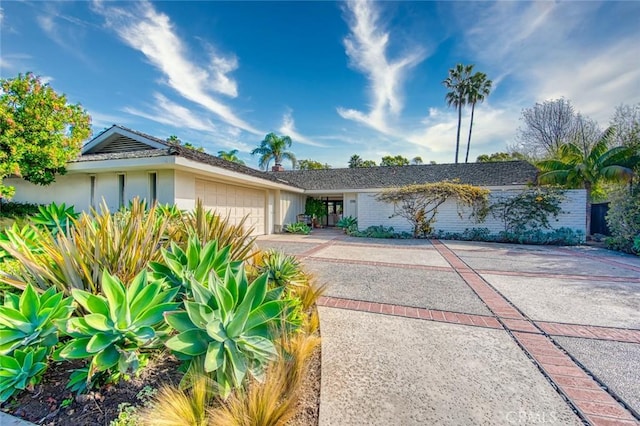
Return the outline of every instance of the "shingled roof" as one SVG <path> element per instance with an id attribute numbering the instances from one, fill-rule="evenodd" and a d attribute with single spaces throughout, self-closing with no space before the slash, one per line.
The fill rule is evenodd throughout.
<path id="1" fill-rule="evenodd" d="M 115 125 L 102 132 L 91 140 L 95 140 L 107 131 L 115 128 L 127 131 L 167 147 L 159 149 L 149 146 L 149 149 L 134 150 L 130 151 L 108 152 L 80 155 L 75 159 L 70 162 L 78 163 L 96 161 L 125 159 L 148 158 L 167 156 L 178 156 L 201 163 L 243 174 L 273 182 L 299 188 L 297 184 L 284 181 L 281 176 L 258 170 L 202 152 L 189 148 L 168 142 L 150 135 L 118 125 Z"/>
<path id="2" fill-rule="evenodd" d="M 532 164 L 522 161 L 455 164 L 415 165 L 406 166 L 359 168 L 349 168 L 318 170 L 301 170 L 277 172 L 269 172 L 284 180 L 308 190 L 322 190 L 367 189 L 397 187 L 413 184 L 428 183 L 457 179 L 462 183 L 484 186 L 498 186 L 521 185 L 536 181 L 537 175 L 537 170 Z"/>

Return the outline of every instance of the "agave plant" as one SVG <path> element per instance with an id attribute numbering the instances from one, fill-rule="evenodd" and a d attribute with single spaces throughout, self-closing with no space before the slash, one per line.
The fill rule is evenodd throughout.
<path id="1" fill-rule="evenodd" d="M 194 236 L 189 239 L 185 250 L 175 243 L 171 243 L 170 250 L 162 249 L 163 263 L 157 262 L 150 262 L 149 266 L 153 272 L 153 277 L 157 279 L 163 279 L 173 286 L 188 288 L 193 280 L 203 283 L 207 282 L 209 274 L 213 271 L 223 278 L 229 266 L 233 274 L 237 274 L 241 267 L 243 261 L 233 261 L 231 257 L 231 245 L 219 249 L 217 240 L 210 241 L 203 247 L 198 237 Z"/>
<path id="2" fill-rule="evenodd" d="M 47 348 L 29 348 L 24 350 L 16 349 L 11 356 L 7 355 L 0 355 L 0 403 L 7 401 L 14 393 L 25 389 L 29 386 L 38 383 L 47 366 L 46 362 Z"/>
<path id="3" fill-rule="evenodd" d="M 306 274 L 302 270 L 299 260 L 294 256 L 285 254 L 276 250 L 270 250 L 262 254 L 257 263 L 257 268 L 260 273 L 267 273 L 269 278 L 269 282 L 276 286 L 300 286 L 305 285 L 308 281 Z"/>
<path id="4" fill-rule="evenodd" d="M 56 321 L 68 319 L 74 310 L 73 300 L 69 297 L 63 299 L 63 294 L 51 288 L 44 293 L 39 295 L 30 284 L 28 285 L 20 296 L 7 292 L 5 296 L 4 305 L 0 307 L 0 355 L 10 355 L 15 350 L 33 346 L 41 346 L 47 348 L 51 348 L 58 343 L 58 331 L 56 325 Z"/>
<path id="5" fill-rule="evenodd" d="M 74 338 L 53 354 L 56 359 L 91 359 L 88 375 L 89 379 L 95 372 L 112 370 L 117 366 L 119 373 L 136 372 L 140 364 L 143 349 L 157 347 L 160 343 L 159 338 L 166 334 L 163 318 L 164 313 L 176 309 L 180 304 L 173 302 L 178 289 L 163 290 L 164 283 L 160 280 L 148 281 L 146 271 L 141 271 L 127 287 L 117 278 L 104 271 L 102 281 L 104 295 L 95 295 L 85 291 L 74 289 L 71 296 L 89 313 L 81 317 L 74 317 L 58 322 L 61 331 Z"/>
<path id="6" fill-rule="evenodd" d="M 300 222 L 295 222 L 297 223 L 286 224 L 285 227 L 285 231 L 289 233 L 299 234 L 306 235 L 310 234 L 311 230 L 311 229 L 307 224 Z"/>
<path id="7" fill-rule="evenodd" d="M 278 354 L 273 342 L 274 324 L 283 312 L 284 304 L 283 300 L 269 300 L 267 296 L 268 277 L 265 273 L 249 284 L 244 268 L 234 275 L 229 265 L 223 280 L 216 274 L 210 274 L 207 287 L 195 281 L 192 282 L 194 301 L 185 301 L 185 310 L 178 311 L 166 314 L 166 321 L 179 332 L 164 344 L 183 358 L 193 363 L 202 363 L 205 372 L 214 373 L 221 397 L 226 398 L 233 388 L 241 386 L 248 372 L 258 379 L 262 378 L 266 364 Z"/>
<path id="8" fill-rule="evenodd" d="M 343 217 L 336 222 L 336 226 L 345 230 L 356 228 L 357 230 L 357 218 L 355 218 L 351 216 L 346 216 L 348 217 Z"/>
<path id="9" fill-rule="evenodd" d="M 56 203 L 52 203 L 45 206 L 38 206 L 39 212 L 31 217 L 32 222 L 38 226 L 46 228 L 55 235 L 59 232 L 66 233 L 73 222 L 73 221 L 79 217 L 79 213 L 74 210 L 74 206 L 67 207 L 65 203 L 58 205 Z"/>

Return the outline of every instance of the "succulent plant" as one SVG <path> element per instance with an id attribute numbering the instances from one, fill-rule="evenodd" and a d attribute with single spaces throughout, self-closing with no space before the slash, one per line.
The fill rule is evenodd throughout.
<path id="1" fill-rule="evenodd" d="M 268 277 L 265 273 L 249 284 L 244 268 L 234 274 L 229 264 L 223 279 L 216 274 L 209 274 L 207 287 L 194 280 L 191 284 L 194 301 L 185 301 L 185 310 L 178 311 L 166 314 L 166 321 L 179 332 L 165 343 L 168 348 L 174 351 L 184 359 L 191 362 L 201 363 L 207 373 L 215 373 L 215 379 L 219 387 L 219 393 L 223 398 L 229 395 L 232 388 L 241 386 L 248 372 L 258 379 L 262 378 L 267 362 L 276 356 L 276 349 L 272 340 L 275 322 L 281 317 L 285 302 L 281 300 L 268 300 L 267 295 Z"/>
<path id="2" fill-rule="evenodd" d="M 166 335 L 166 326 L 163 320 L 163 313 L 176 309 L 180 304 L 173 302 L 177 293 L 177 289 L 164 289 L 165 285 L 161 279 L 148 281 L 146 270 L 139 273 L 127 287 L 117 278 L 104 271 L 102 281 L 103 296 L 76 289 L 72 290 L 72 297 L 88 313 L 82 317 L 73 317 L 59 322 L 60 330 L 73 338 L 53 355 L 58 359 L 77 359 L 90 358 L 89 379 L 96 372 L 117 369 L 119 373 L 136 372 L 140 365 L 141 349 L 156 347 L 161 344 L 159 337 Z"/>
<path id="3" fill-rule="evenodd" d="M 39 295 L 29 283 L 20 296 L 7 292 L 5 296 L 4 305 L 0 306 L 0 355 L 9 355 L 16 349 L 34 346 L 41 346 L 49 349 L 58 343 L 58 331 L 56 321 L 68 319 L 75 308 L 71 297 L 63 298 L 63 293 L 57 292 L 54 287 Z"/>
<path id="4" fill-rule="evenodd" d="M 16 349 L 12 355 L 0 355 L 0 402 L 4 402 L 17 392 L 25 389 L 29 386 L 37 383 L 47 367 L 46 360 L 47 352 L 47 348 L 43 347 L 39 348 L 29 348 L 24 350 Z"/>

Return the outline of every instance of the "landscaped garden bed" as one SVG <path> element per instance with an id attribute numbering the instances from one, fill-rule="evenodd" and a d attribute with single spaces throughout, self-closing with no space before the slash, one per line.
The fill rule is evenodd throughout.
<path id="1" fill-rule="evenodd" d="M 42 424 L 70 425 L 117 424 L 125 425 L 158 423 L 167 424 L 316 424 L 319 398 L 319 324 L 315 302 L 323 290 L 312 281 L 295 258 L 275 251 L 261 252 L 243 223 L 234 225 L 198 205 L 194 211 L 186 214 L 171 206 L 147 207 L 137 199 L 127 208 L 112 214 L 105 207 L 99 212 L 79 215 L 62 205 L 45 208 L 27 225 L 8 228 L 0 242 L 3 261 L 12 267 L 4 269 L 0 281 L 16 290 L 4 290 L 4 304 L 0 309 L 0 396 L 3 411 Z"/>

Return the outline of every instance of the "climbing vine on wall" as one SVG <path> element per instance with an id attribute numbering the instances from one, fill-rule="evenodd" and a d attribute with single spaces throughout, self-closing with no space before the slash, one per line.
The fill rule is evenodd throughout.
<path id="1" fill-rule="evenodd" d="M 462 219 L 465 208 L 471 208 L 469 218 L 474 218 L 478 221 L 483 221 L 488 211 L 488 201 L 490 190 L 467 184 L 462 184 L 456 181 L 444 181 L 436 183 L 417 184 L 386 190 L 378 195 L 376 199 L 383 202 L 394 204 L 394 213 L 391 217 L 403 217 L 412 224 L 414 237 L 424 237 L 433 233 L 433 227 L 439 207 L 450 199 L 456 202 L 459 215 Z"/>

